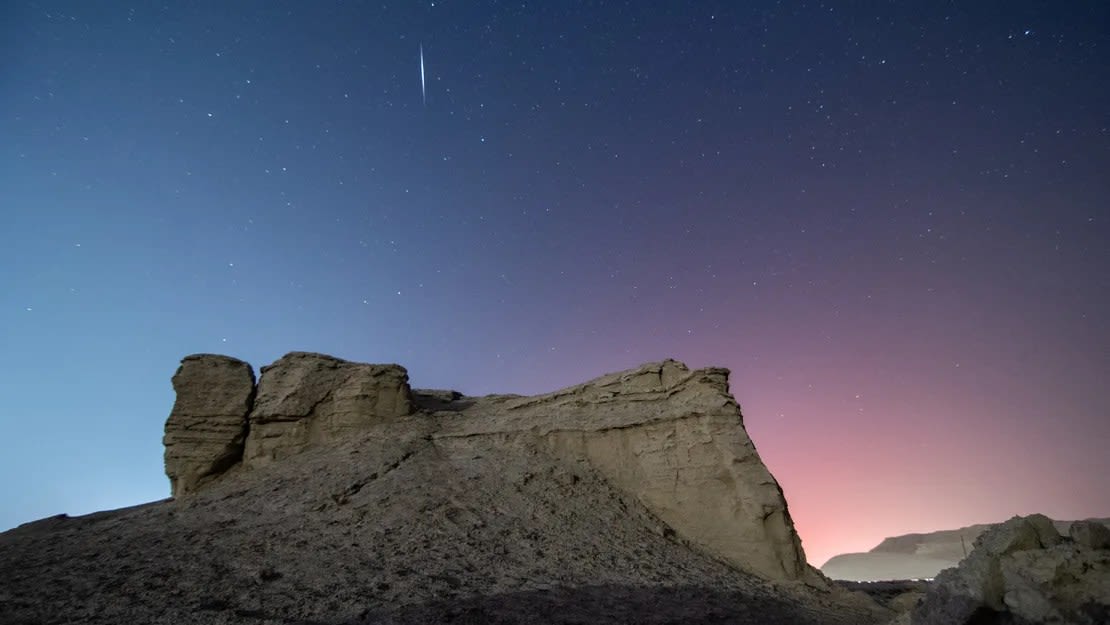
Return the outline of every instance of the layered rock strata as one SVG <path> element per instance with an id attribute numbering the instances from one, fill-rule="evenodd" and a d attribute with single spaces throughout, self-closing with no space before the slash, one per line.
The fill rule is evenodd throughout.
<path id="1" fill-rule="evenodd" d="M 198 354 L 185 357 L 172 379 L 176 400 L 166 424 L 163 438 L 165 469 L 171 483 L 171 491 L 174 496 L 184 495 L 194 491 L 241 461 L 248 430 L 248 416 L 252 406 L 255 380 L 253 371 L 248 363 L 226 356 L 207 354 Z"/>
<path id="2" fill-rule="evenodd" d="M 357 364 L 318 354 L 295 352 L 264 368 L 246 420 L 248 427 L 238 464 L 246 469 L 262 468 L 311 447 L 324 446 L 373 430 L 381 444 L 414 437 L 445 449 L 507 445 L 539 445 L 569 466 L 586 465 L 622 492 L 634 498 L 666 525 L 675 536 L 739 568 L 768 579 L 821 581 L 807 565 L 780 487 L 761 460 L 745 430 L 739 406 L 728 390 L 728 370 L 719 368 L 692 370 L 673 360 L 651 363 L 544 395 L 468 397 L 449 391 L 411 391 L 405 370 L 398 366 Z M 193 394 L 206 392 L 203 384 L 175 384 L 182 409 L 176 407 L 170 421 L 188 422 L 186 408 L 207 405 Z M 170 473 L 170 439 L 167 433 L 167 472 L 175 482 L 174 495 L 189 493 L 204 485 L 204 480 L 182 481 L 179 468 Z M 206 363 L 215 371 L 220 357 L 198 356 L 185 359 L 182 370 Z M 174 457 L 190 455 L 180 448 L 187 440 L 174 439 Z M 219 466 L 229 468 L 226 457 Z"/>
<path id="3" fill-rule="evenodd" d="M 545 442 L 557 456 L 571 462 L 586 462 L 624 492 L 631 494 L 684 538 L 740 567 L 772 579 L 797 579 L 806 573 L 805 558 L 779 485 L 762 462 L 744 428 L 740 408 L 728 391 L 728 371 L 719 367 L 691 371 L 682 363 L 668 360 L 601 377 L 587 383 L 540 396 L 482 398 L 461 413 L 474 417 L 444 421 L 437 438 L 484 435 L 529 435 Z"/>
<path id="4" fill-rule="evenodd" d="M 374 365 L 354 363 L 316 353 L 292 352 L 262 370 L 256 398 L 249 416 L 250 434 L 246 441 L 243 460 L 246 466 L 261 466 L 302 450 L 308 445 L 332 442 L 349 437 L 351 433 L 381 421 L 410 414 L 414 411 L 406 369 L 394 364 Z"/>

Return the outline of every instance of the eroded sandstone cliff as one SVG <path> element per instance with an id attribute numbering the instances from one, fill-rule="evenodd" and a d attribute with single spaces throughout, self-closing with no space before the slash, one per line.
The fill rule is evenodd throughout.
<path id="1" fill-rule="evenodd" d="M 346 440 L 355 432 L 377 431 L 384 446 L 418 432 L 429 445 L 457 448 L 519 438 L 542 446 L 568 464 L 584 463 L 600 473 L 616 488 L 638 500 L 681 538 L 743 570 L 774 580 L 816 579 L 808 567 L 779 485 L 761 460 L 745 430 L 739 406 L 728 390 L 728 370 L 718 368 L 692 370 L 673 360 L 651 363 L 548 394 L 528 397 L 508 395 L 473 398 L 446 391 L 412 391 L 402 366 L 352 363 L 320 354 L 294 352 L 263 368 L 256 392 L 249 390 L 250 371 L 244 363 L 220 356 L 187 356 L 174 380 L 179 397 L 167 425 L 166 462 L 175 495 L 184 495 L 204 487 L 220 470 L 259 468 L 311 447 Z"/>
<path id="2" fill-rule="evenodd" d="M 249 364 L 231 357 L 208 354 L 186 356 L 171 381 L 178 396 L 165 426 L 164 447 L 165 469 L 171 483 L 171 492 L 175 496 L 188 494 L 241 462 L 248 429 L 248 417 L 252 407 L 255 388 L 255 377 Z"/>
<path id="3" fill-rule="evenodd" d="M 717 367 L 690 371 L 683 363 L 668 360 L 601 377 L 586 383 L 540 396 L 482 398 L 460 413 L 468 418 L 445 420 L 436 438 L 515 434 L 532 436 L 547 443 L 554 453 L 569 462 L 587 462 L 616 486 L 639 500 L 678 534 L 735 565 L 771 579 L 798 579 L 806 574 L 805 559 L 781 489 L 759 457 L 744 428 L 739 407 L 728 391 L 728 371 Z"/>
<path id="4" fill-rule="evenodd" d="M 246 466 L 260 466 L 297 452 L 312 444 L 332 442 L 349 437 L 352 431 L 364 429 L 379 421 L 411 414 L 413 410 L 407 372 L 397 364 L 373 365 L 354 363 L 315 353 L 293 352 L 262 369 L 257 395 L 249 417 L 250 433 L 246 441 L 243 460 Z"/>

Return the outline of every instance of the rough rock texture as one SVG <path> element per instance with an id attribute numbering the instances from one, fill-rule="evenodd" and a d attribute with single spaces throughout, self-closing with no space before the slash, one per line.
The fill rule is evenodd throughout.
<path id="1" fill-rule="evenodd" d="M 246 467 L 259 466 L 299 452 L 309 445 L 344 439 L 378 421 L 411 414 L 414 410 L 406 370 L 396 364 L 376 365 L 354 363 L 320 354 L 293 351 L 260 371 L 261 377 L 250 418 L 250 434 L 246 441 L 243 460 Z"/>
<path id="2" fill-rule="evenodd" d="M 1004 623 L 1030 624 L 1053 623 L 1077 625 L 1096 625 L 1110 622 L 1110 549 L 1094 549 L 1059 534 L 1051 520 L 1041 514 L 1026 517 L 1016 517 L 985 532 L 976 540 L 974 550 L 955 568 L 942 571 L 930 587 L 923 601 L 914 609 L 910 620 L 915 625 L 948 625 Z M 1093 524 L 1084 524 L 1076 531 L 1081 537 L 1101 533 Z"/>
<path id="3" fill-rule="evenodd" d="M 683 363 L 667 360 L 603 377 L 549 394 L 531 397 L 504 396 L 479 399 L 459 414 L 472 417 L 445 421 L 436 438 L 523 434 L 545 442 L 555 455 L 570 462 L 586 462 L 606 477 L 613 485 L 637 499 L 681 537 L 739 567 L 770 579 L 797 579 L 811 574 L 780 488 L 759 457 L 743 426 L 739 407 L 728 391 L 728 371 L 717 367 L 691 371 Z"/>
<path id="4" fill-rule="evenodd" d="M 178 396 L 164 428 L 165 466 L 174 496 L 188 494 L 225 471 L 240 461 L 247 433 L 247 417 L 251 408 L 254 391 L 254 375 L 249 363 L 222 355 L 198 354 L 185 357 L 171 382 Z"/>
<path id="5" fill-rule="evenodd" d="M 823 581 L 808 567 L 780 487 L 760 459 L 743 426 L 740 409 L 728 390 L 728 370 L 713 367 L 695 371 L 674 360 L 652 363 L 545 395 L 526 397 L 505 395 L 471 399 L 451 391 L 410 391 L 405 370 L 397 365 L 372 365 L 353 363 L 320 354 L 293 352 L 262 370 L 252 408 L 241 463 L 245 469 L 257 468 L 303 451 L 309 446 L 345 440 L 355 433 L 419 411 L 427 417 L 434 438 L 521 437 L 543 444 L 560 459 L 570 463 L 585 462 L 605 476 L 613 486 L 636 498 L 680 537 L 729 562 L 768 579 L 807 579 L 816 584 Z M 188 404 L 205 398 L 203 386 L 183 386 L 181 394 L 201 393 L 201 398 L 186 397 Z"/>

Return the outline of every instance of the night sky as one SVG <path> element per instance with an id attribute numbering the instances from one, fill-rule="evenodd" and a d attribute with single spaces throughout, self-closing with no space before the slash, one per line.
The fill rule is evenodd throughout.
<path id="1" fill-rule="evenodd" d="M 82 513 L 167 497 L 160 435 L 174 398 L 169 378 L 189 352 L 227 353 L 261 366 L 292 350 L 319 351 L 356 361 L 402 363 L 416 387 L 454 388 L 469 394 L 543 392 L 665 357 L 727 367 L 751 437 L 783 487 L 811 563 L 872 546 L 888 535 L 986 522 L 1037 511 L 1062 519 L 1110 515 L 1110 244 L 1110 2 L 478 2 L 90 2 L 3 2 L 0 41 L 0 528 L 56 513 Z"/>

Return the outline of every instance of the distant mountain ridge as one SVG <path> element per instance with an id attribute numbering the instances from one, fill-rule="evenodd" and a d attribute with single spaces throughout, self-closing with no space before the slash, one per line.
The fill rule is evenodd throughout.
<path id="1" fill-rule="evenodd" d="M 913 533 L 885 538 L 879 545 L 867 552 L 842 554 L 831 557 L 820 569 L 829 578 L 855 581 L 871 581 L 905 579 L 925 579 L 932 578 L 943 569 L 955 566 L 971 551 L 973 543 L 982 533 L 999 524 L 975 524 L 956 529 L 942 530 L 925 533 Z M 1053 520 L 1056 530 L 1065 536 L 1075 521 L 1063 520 Z M 1110 518 L 1088 519 L 1110 526 Z"/>

